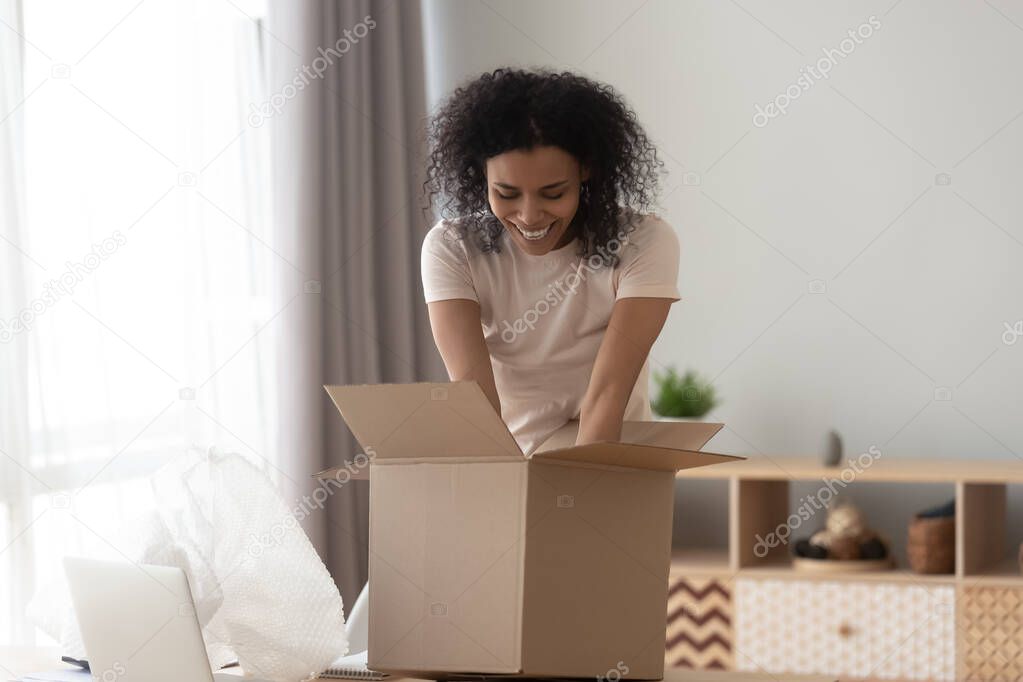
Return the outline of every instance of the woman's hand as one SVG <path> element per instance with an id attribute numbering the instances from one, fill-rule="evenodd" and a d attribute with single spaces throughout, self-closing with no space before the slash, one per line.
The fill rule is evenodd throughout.
<path id="1" fill-rule="evenodd" d="M 577 445 L 601 441 L 620 441 L 624 413 L 640 372 L 652 345 L 661 331 L 673 300 L 665 298 L 622 298 L 615 303 L 609 323 L 596 358 L 587 390 L 580 411 L 580 424 L 576 441 Z"/>
<path id="2" fill-rule="evenodd" d="M 476 380 L 500 417 L 501 405 L 495 383 L 491 360 L 482 329 L 479 304 L 475 301 L 466 299 L 453 299 L 432 302 L 427 305 L 434 339 L 444 362 L 451 381 Z"/>

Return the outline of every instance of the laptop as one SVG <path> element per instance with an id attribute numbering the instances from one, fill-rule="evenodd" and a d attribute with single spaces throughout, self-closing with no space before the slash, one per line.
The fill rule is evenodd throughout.
<path id="1" fill-rule="evenodd" d="M 180 568 L 68 557 L 63 560 L 74 608 L 93 679 L 123 682 L 226 682 L 240 680 L 239 676 L 212 672 L 186 576 Z M 246 677 L 247 682 L 260 682 Z"/>

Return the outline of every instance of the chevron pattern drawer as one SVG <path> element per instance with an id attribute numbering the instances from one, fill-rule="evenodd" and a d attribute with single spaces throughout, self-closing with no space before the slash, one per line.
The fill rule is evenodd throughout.
<path id="1" fill-rule="evenodd" d="M 967 681 L 984 681 L 1023 680 L 1023 588 L 991 587 L 965 587 L 960 604 L 963 656 L 963 675 Z"/>
<path id="2" fill-rule="evenodd" d="M 950 585 L 924 586 L 888 583 L 739 578 L 734 591 L 736 669 L 777 673 L 811 673 L 902 680 L 953 680 L 955 676 L 955 587 Z"/>
<path id="3" fill-rule="evenodd" d="M 714 578 L 699 578 L 672 576 L 669 588 L 665 667 L 684 667 L 702 669 L 731 669 L 733 664 L 732 655 L 732 615 L 731 596 L 725 581 Z"/>

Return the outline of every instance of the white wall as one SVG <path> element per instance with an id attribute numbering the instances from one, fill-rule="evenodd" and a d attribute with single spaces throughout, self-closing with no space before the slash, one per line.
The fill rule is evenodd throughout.
<path id="1" fill-rule="evenodd" d="M 672 173 L 663 198 L 663 214 L 681 234 L 681 295 L 652 354 L 653 364 L 692 367 L 713 378 L 726 402 L 709 417 L 728 425 L 712 444 L 719 452 L 818 455 L 830 428 L 841 432 L 850 455 L 875 445 L 889 457 L 966 457 L 1014 460 L 1023 456 L 1023 338 L 1011 346 L 1002 342 L 1004 323 L 1023 320 L 1023 1 L 904 0 L 824 2 L 691 0 L 607 1 L 425 0 L 432 105 L 464 79 L 505 64 L 570 68 L 614 85 L 627 99 L 657 143 Z M 791 103 L 786 113 L 755 127 L 754 110 L 784 92 L 801 74 L 873 15 L 879 26 Z M 810 281 L 822 279 L 827 293 L 810 293 Z M 934 400 L 940 387 L 951 388 L 951 400 Z M 936 184 L 944 172 L 951 184 Z"/>

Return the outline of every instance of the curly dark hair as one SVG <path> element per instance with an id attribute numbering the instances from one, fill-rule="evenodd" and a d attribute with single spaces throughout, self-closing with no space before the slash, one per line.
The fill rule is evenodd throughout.
<path id="1" fill-rule="evenodd" d="M 598 256 L 605 265 L 617 265 L 617 249 L 605 248 L 619 233 L 629 234 L 650 207 L 658 192 L 659 174 L 664 165 L 633 112 L 611 87 L 567 71 L 556 73 L 545 69 L 523 70 L 504 67 L 482 75 L 456 89 L 429 122 L 426 135 L 430 148 L 424 191 L 427 211 L 438 194 L 444 197 L 440 217 L 454 220 L 463 238 L 472 233 L 483 252 L 501 252 L 499 239 L 505 229 L 489 208 L 484 171 L 487 159 L 507 151 L 551 145 L 565 150 L 591 171 L 588 180 L 583 183 L 578 211 L 569 228 L 580 238 L 580 257 Z"/>

